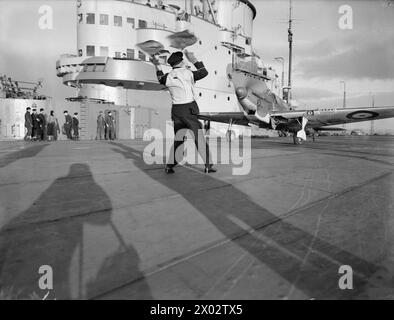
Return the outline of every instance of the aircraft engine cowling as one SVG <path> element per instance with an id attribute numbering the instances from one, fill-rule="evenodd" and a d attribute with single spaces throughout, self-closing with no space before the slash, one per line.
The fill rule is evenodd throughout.
<path id="1" fill-rule="evenodd" d="M 259 120 L 264 122 L 268 124 L 270 123 L 270 117 L 265 107 L 264 109 L 265 103 L 264 99 L 260 98 L 250 90 L 248 90 L 244 87 L 240 87 L 236 89 L 236 94 L 239 101 L 242 107 L 248 114 L 252 114 L 256 116 Z"/>
<path id="2" fill-rule="evenodd" d="M 255 113 L 257 109 L 257 104 L 253 101 L 253 97 L 251 97 L 251 95 L 245 87 L 240 87 L 236 89 L 236 95 L 238 99 L 238 100 L 242 107 L 248 114 L 253 113 Z"/>

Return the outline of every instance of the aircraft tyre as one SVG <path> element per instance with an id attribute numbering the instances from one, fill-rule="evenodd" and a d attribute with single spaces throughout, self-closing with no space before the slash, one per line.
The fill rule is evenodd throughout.
<path id="1" fill-rule="evenodd" d="M 301 145 L 303 141 L 301 138 L 297 137 L 297 135 L 295 132 L 293 135 L 293 141 L 295 145 Z"/>

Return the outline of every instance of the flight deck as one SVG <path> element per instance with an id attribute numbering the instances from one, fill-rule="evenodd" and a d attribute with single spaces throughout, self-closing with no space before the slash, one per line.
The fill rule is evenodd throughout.
<path id="1" fill-rule="evenodd" d="M 60 141 L 53 143 L 1 142 L 0 148 L 0 288 L 19 298 L 44 297 L 48 292 L 39 288 L 39 266 L 46 265 L 53 269 L 53 287 L 46 299 L 319 299 L 394 299 L 394 138 L 389 136 L 356 136 L 352 137 L 319 137 L 316 142 L 309 141 L 297 147 L 289 138 L 252 139 L 251 172 L 246 176 L 233 176 L 231 165 L 217 165 L 218 173 L 207 175 L 202 172 L 202 166 L 177 166 L 175 175 L 166 175 L 161 165 L 146 165 L 141 156 L 147 141 Z M 350 266 L 353 274 L 352 289 L 340 289 L 341 266 Z"/>

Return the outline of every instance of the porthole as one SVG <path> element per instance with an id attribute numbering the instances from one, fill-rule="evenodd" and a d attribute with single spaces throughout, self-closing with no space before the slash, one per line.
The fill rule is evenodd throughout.
<path id="1" fill-rule="evenodd" d="M 228 97 L 227 100 L 230 101 L 230 97 Z"/>
<path id="2" fill-rule="evenodd" d="M 214 74 L 215 72 L 215 75 L 217 75 L 217 71 L 215 70 Z"/>
<path id="3" fill-rule="evenodd" d="M 217 95 L 214 95 L 214 99 L 218 98 L 217 97 Z"/>
<path id="4" fill-rule="evenodd" d="M 202 41 L 200 39 L 199 44 L 202 45 Z"/>
<path id="5" fill-rule="evenodd" d="M 202 93 L 200 91 L 199 96 L 202 97 Z"/>
<path id="6" fill-rule="evenodd" d="M 215 48 L 216 51 L 218 49 L 216 45 Z"/>

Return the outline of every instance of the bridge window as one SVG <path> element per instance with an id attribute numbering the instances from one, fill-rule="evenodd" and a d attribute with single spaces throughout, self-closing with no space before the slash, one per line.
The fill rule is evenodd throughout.
<path id="1" fill-rule="evenodd" d="M 127 58 L 130 59 L 134 59 L 135 54 L 134 49 L 127 49 Z"/>
<path id="2" fill-rule="evenodd" d="M 78 15 L 78 23 L 82 23 L 83 21 L 83 14 L 81 13 L 79 14 Z"/>
<path id="3" fill-rule="evenodd" d="M 100 56 L 108 56 L 108 47 L 104 46 L 101 46 L 100 49 Z"/>
<path id="4" fill-rule="evenodd" d="M 87 13 L 86 19 L 86 23 L 89 24 L 95 24 L 95 14 L 93 13 Z"/>
<path id="5" fill-rule="evenodd" d="M 108 14 L 100 14 L 100 25 L 108 25 L 109 23 L 109 18 Z"/>
<path id="6" fill-rule="evenodd" d="M 95 56 L 95 46 L 91 46 L 89 45 L 85 48 L 87 48 L 86 51 L 86 55 L 89 56 Z"/>
<path id="7" fill-rule="evenodd" d="M 147 28 L 147 22 L 144 20 L 138 20 L 138 28 Z"/>
<path id="8" fill-rule="evenodd" d="M 146 59 L 146 56 L 143 52 L 139 51 L 139 59 L 143 61 L 147 60 Z"/>
<path id="9" fill-rule="evenodd" d="M 114 26 L 121 27 L 122 27 L 122 17 L 120 16 L 114 16 Z"/>
<path id="10" fill-rule="evenodd" d="M 127 20 L 127 24 L 129 24 L 134 30 L 135 26 L 135 19 L 133 18 L 128 17 Z"/>

